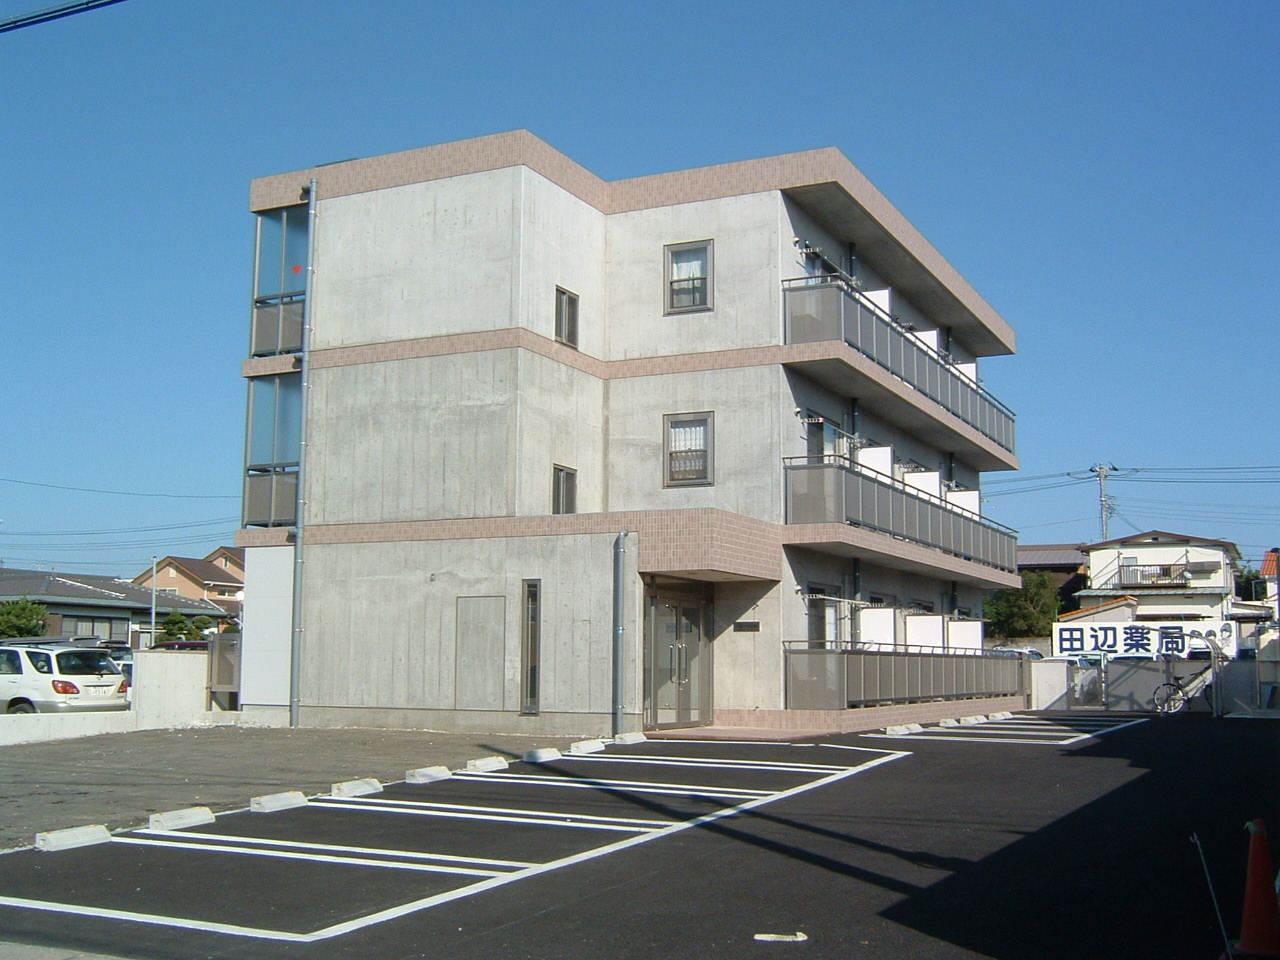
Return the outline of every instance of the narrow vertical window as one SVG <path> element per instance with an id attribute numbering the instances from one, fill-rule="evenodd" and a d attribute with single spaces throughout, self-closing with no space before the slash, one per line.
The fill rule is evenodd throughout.
<path id="1" fill-rule="evenodd" d="M 572 514 L 576 512 L 576 471 L 569 468 L 556 465 L 553 470 L 552 514 Z"/>
<path id="2" fill-rule="evenodd" d="M 670 245 L 665 248 L 665 281 L 666 285 L 665 310 L 668 314 L 712 309 L 712 242 L 707 240 L 695 242 Z"/>
<path id="3" fill-rule="evenodd" d="M 577 295 L 564 289 L 556 287 L 555 340 L 576 348 L 578 344 L 578 311 L 579 299 Z"/>
<path id="4" fill-rule="evenodd" d="M 522 585 L 521 689 L 521 714 L 536 715 L 539 711 L 540 606 L 540 580 L 523 580 Z"/>
<path id="5" fill-rule="evenodd" d="M 669 415 L 665 416 L 665 469 L 664 484 L 668 486 L 683 485 L 713 484 L 713 413 L 704 413 Z"/>

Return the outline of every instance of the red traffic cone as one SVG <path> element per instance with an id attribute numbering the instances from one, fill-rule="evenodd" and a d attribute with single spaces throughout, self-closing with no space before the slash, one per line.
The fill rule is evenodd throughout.
<path id="1" fill-rule="evenodd" d="M 1244 906 L 1240 940 L 1235 945 L 1233 956 L 1239 958 L 1280 958 L 1280 908 L 1278 904 L 1273 871 L 1265 826 L 1262 820 L 1254 820 L 1245 826 L 1251 834 L 1244 897 Z"/>

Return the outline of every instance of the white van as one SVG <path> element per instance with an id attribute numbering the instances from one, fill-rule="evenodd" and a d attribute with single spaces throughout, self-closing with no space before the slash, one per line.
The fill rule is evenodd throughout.
<path id="1" fill-rule="evenodd" d="M 104 650 L 36 639 L 0 642 L 0 706 L 7 714 L 104 712 L 128 709 L 128 682 L 117 665 Z"/>

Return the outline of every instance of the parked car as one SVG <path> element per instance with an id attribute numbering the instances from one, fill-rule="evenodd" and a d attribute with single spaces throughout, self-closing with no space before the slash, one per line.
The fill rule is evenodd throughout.
<path id="1" fill-rule="evenodd" d="M 7 714 L 43 713 L 79 713 L 127 710 L 129 682 L 115 661 L 103 650 L 33 638 L 15 641 L 0 641 L 0 705 Z"/>
<path id="2" fill-rule="evenodd" d="M 129 646 L 112 644 L 101 647 L 107 656 L 115 662 L 131 685 L 133 677 L 133 651 Z"/>
<path id="3" fill-rule="evenodd" d="M 1092 661 L 1088 658 L 1082 655 L 1060 655 L 1054 656 L 1044 657 L 1041 662 L 1049 663 L 1056 662 L 1066 662 L 1079 669 L 1095 669 L 1099 665 L 1097 661 Z"/>

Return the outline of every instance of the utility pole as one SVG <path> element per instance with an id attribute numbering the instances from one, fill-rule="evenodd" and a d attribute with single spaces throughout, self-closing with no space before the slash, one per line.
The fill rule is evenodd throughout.
<path id="1" fill-rule="evenodd" d="M 1112 506 L 1106 491 L 1106 482 L 1109 472 L 1116 469 L 1113 465 L 1109 467 L 1102 463 L 1097 463 L 1090 468 L 1090 472 L 1097 476 L 1099 485 L 1100 520 L 1101 542 L 1108 541 L 1108 524 L 1109 516 L 1112 511 Z"/>

